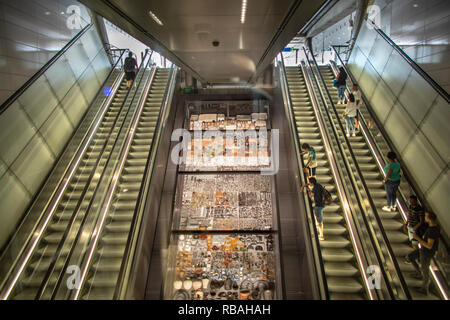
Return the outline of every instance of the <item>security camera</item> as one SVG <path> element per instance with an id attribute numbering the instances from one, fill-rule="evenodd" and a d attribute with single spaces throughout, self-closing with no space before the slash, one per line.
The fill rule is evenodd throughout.
<path id="1" fill-rule="evenodd" d="M 218 40 L 214 40 L 213 42 L 212 40 L 212 44 L 214 47 L 218 47 L 220 43 Z"/>

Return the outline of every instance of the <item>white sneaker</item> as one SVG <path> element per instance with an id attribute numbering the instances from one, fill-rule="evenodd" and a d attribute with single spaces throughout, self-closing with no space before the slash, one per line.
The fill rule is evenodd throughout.
<path id="1" fill-rule="evenodd" d="M 352 137 L 355 137 L 356 135 L 356 133 L 354 131 L 352 134 Z"/>
<path id="2" fill-rule="evenodd" d="M 350 137 L 350 134 L 348 133 L 345 135 L 348 137 Z"/>
<path id="3" fill-rule="evenodd" d="M 397 211 L 397 207 L 396 206 L 392 206 L 394 207 L 391 207 L 391 211 Z"/>
<path id="4" fill-rule="evenodd" d="M 383 206 L 382 209 L 384 211 L 391 212 L 391 207 L 389 206 Z"/>

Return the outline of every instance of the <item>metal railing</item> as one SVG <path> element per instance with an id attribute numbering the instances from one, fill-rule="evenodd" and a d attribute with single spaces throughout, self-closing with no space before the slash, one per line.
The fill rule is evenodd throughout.
<path id="1" fill-rule="evenodd" d="M 393 47 L 395 51 L 401 55 L 405 60 L 416 72 L 420 74 L 423 79 L 436 91 L 437 91 L 442 98 L 448 103 L 450 103 L 450 96 L 445 89 L 444 89 L 433 79 L 412 59 L 383 31 L 371 20 L 366 18 L 366 20 L 370 23 L 373 28 L 387 43 Z"/>
<path id="2" fill-rule="evenodd" d="M 3 268 L 7 264 L 5 260 L 11 259 L 12 251 L 17 251 L 16 246 L 22 246 L 10 269 L 4 275 L 1 291 L 0 299 L 7 299 L 39 240 L 52 216 L 57 204 L 68 184 L 94 135 L 114 95 L 110 95 L 106 100 L 102 102 L 102 105 L 93 117 L 93 118 L 76 149 L 74 150 L 72 155 L 61 154 L 55 166 L 55 170 L 61 165 L 61 161 L 68 163 L 63 170 L 61 177 L 57 182 L 54 190 L 45 204 L 37 206 L 41 213 L 33 227 L 28 238 L 24 240 L 24 244 L 20 243 L 17 244 L 16 237 L 23 238 L 24 221 L 16 232 L 5 251 L 3 252 L 0 260 Z M 98 90 L 95 96 L 99 96 L 112 75 L 120 63 L 125 50 L 123 50 L 121 55 L 108 74 L 104 83 Z M 35 205 L 40 193 L 38 193 L 26 213 L 24 220 L 29 216 Z M 123 72 L 116 80 L 111 91 L 115 92 L 120 85 L 123 76 Z M 88 116 L 90 116 L 88 111 L 80 123 L 83 123 Z M 95 98 L 88 109 L 96 102 Z M 78 134 L 78 128 L 77 130 L 74 135 Z"/>
<path id="3" fill-rule="evenodd" d="M 411 297 L 407 285 L 399 266 L 395 255 L 388 239 L 380 218 L 377 212 L 377 208 L 370 194 L 369 189 L 365 180 L 358 162 L 352 148 L 348 137 L 344 134 L 345 130 L 339 118 L 339 116 L 322 74 L 314 56 L 310 53 L 316 70 L 332 109 L 337 119 L 338 125 L 350 155 L 350 157 L 356 169 L 359 178 L 363 187 L 364 192 L 376 222 L 384 243 L 384 247 L 387 251 L 391 262 L 394 267 L 395 272 L 400 282 L 401 286 L 406 298 L 410 301 Z M 357 197 L 361 211 L 365 214 L 362 215 L 365 226 L 371 235 L 370 240 L 375 249 L 377 247 L 380 252 L 375 252 L 380 263 L 382 260 L 383 254 L 375 233 L 370 227 L 371 225 L 367 219 L 366 215 L 367 213 L 363 204 L 363 199 L 359 192 L 359 188 L 356 187 L 357 184 L 349 163 L 347 163 L 345 153 L 339 141 L 338 134 L 336 130 L 334 122 L 329 111 L 329 107 L 325 108 L 327 116 L 330 122 L 332 129 L 340 150 L 341 155 L 343 159 L 351 179 L 353 189 Z M 390 286 L 387 287 L 389 292 L 394 298 L 394 292 Z M 381 270 L 386 273 L 383 267 Z M 384 265 L 381 262 L 380 267 Z M 387 273 L 386 275 L 386 282 L 387 280 Z M 320 86 L 317 87 L 321 90 Z"/>
<path id="4" fill-rule="evenodd" d="M 370 116 L 373 123 L 369 126 L 368 121 L 360 110 L 358 110 L 358 116 L 359 120 L 362 125 L 363 133 L 369 144 L 372 153 L 376 159 L 379 168 L 383 175 L 385 175 L 381 162 L 388 163 L 384 153 L 380 149 L 379 142 L 376 141 L 381 139 L 388 149 L 396 151 L 396 149 L 383 127 L 371 108 L 369 108 L 370 104 L 362 91 L 361 96 L 366 109 Z M 421 203 L 428 207 L 429 206 L 416 185 L 409 176 L 411 175 L 400 158 L 399 161 L 402 167 L 403 178 L 418 198 Z M 401 216 L 404 222 L 407 222 L 407 215 L 404 208 L 407 208 L 407 199 L 400 187 L 398 191 L 400 196 L 397 200 L 401 212 Z M 340 56 L 336 49 L 332 46 L 340 65 L 344 68 L 349 77 L 350 82 L 353 84 L 357 84 L 356 80 Z M 448 283 L 445 289 L 442 285 L 442 283 L 436 283 L 443 297 L 448 299 Z M 375 125 L 381 134 L 381 138 L 378 134 L 378 140 L 373 135 L 373 130 L 369 129 Z M 444 269 L 437 260 L 433 258 L 434 266 L 441 270 Z M 445 271 L 439 271 L 440 278 L 447 283 Z M 448 245 L 445 240 L 445 237 L 441 237 L 441 241 L 445 247 L 448 252 Z M 337 68 L 337 63 L 331 60 L 331 65 L 336 64 L 335 68 Z M 430 265 L 431 273 L 435 272 L 434 268 Z M 433 275 L 434 280 L 438 282 L 437 275 Z"/>
<path id="5" fill-rule="evenodd" d="M 152 140 L 148 157 L 146 163 L 143 175 L 144 179 L 139 191 L 137 205 L 134 211 L 129 234 L 124 254 L 125 258 L 122 263 L 119 273 L 118 280 L 118 284 L 114 293 L 113 299 L 121 299 L 125 298 L 127 288 L 128 280 L 130 276 L 133 262 L 136 255 L 136 246 L 141 232 L 142 226 L 143 216 L 150 184 L 152 179 L 156 152 L 160 141 L 163 125 L 166 120 L 167 115 L 175 88 L 177 71 L 177 68 L 174 64 L 171 69 L 168 83 L 164 95 L 162 108 L 160 110 L 155 128 L 156 138 Z"/>
<path id="6" fill-rule="evenodd" d="M 302 192 L 304 200 L 306 212 L 309 228 L 307 229 L 309 232 L 309 236 L 312 240 L 312 245 L 313 253 L 315 257 L 314 261 L 316 272 L 316 279 L 319 286 L 320 295 L 322 299 L 329 300 L 330 298 L 325 271 L 318 233 L 314 222 L 315 218 L 313 212 L 313 208 L 311 199 L 306 194 Z M 298 175 L 301 180 L 301 185 L 306 185 L 305 175 L 303 169 L 304 160 L 300 150 L 299 132 L 298 132 L 293 111 L 293 105 L 289 88 L 287 81 L 287 76 L 282 53 L 280 53 L 281 58 L 279 63 L 281 64 L 280 71 L 281 88 L 283 95 L 283 100 L 285 100 L 285 112 L 289 119 L 289 125 L 293 139 L 296 154 L 298 161 L 296 161 L 297 165 Z M 297 187 L 299 189 L 298 184 Z"/>
<path id="7" fill-rule="evenodd" d="M 4 112 L 34 83 L 70 48 L 71 48 L 74 43 L 79 39 L 91 28 L 93 24 L 88 24 L 79 32 L 60 50 L 30 78 L 16 91 L 0 106 L 0 116 Z"/>

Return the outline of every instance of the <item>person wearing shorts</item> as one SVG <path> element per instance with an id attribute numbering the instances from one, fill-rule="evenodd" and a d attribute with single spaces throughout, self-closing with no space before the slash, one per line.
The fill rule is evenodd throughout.
<path id="1" fill-rule="evenodd" d="M 302 143 L 302 150 L 305 150 L 300 154 L 303 155 L 308 154 L 308 158 L 306 163 L 305 166 L 305 170 L 307 170 L 308 176 L 307 178 L 309 179 L 313 177 L 316 177 L 316 173 L 317 163 L 316 155 L 315 151 L 313 147 L 306 143 Z"/>

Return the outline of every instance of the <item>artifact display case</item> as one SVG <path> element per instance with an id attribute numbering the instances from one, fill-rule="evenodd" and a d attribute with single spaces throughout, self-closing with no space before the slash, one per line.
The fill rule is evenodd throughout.
<path id="1" fill-rule="evenodd" d="M 266 100 L 249 101 L 190 101 L 186 103 L 185 128 L 190 130 L 191 138 L 180 155 L 185 160 L 178 167 L 176 191 L 174 197 L 170 244 L 164 279 L 164 298 L 178 300 L 271 300 L 281 297 L 280 275 L 275 272 L 279 269 L 277 221 L 276 214 L 275 188 L 272 176 L 260 174 L 259 170 L 271 166 L 271 139 L 269 107 Z"/>
<path id="2" fill-rule="evenodd" d="M 257 131 L 253 132 L 236 131 L 226 133 L 216 132 L 216 136 L 210 135 L 198 135 L 191 132 L 191 140 L 187 147 L 185 157 L 185 161 L 180 166 L 179 170 L 184 171 L 258 171 L 263 168 L 267 168 L 271 166 L 270 142 L 270 131 L 262 133 Z"/>
<path id="3" fill-rule="evenodd" d="M 173 229 L 180 230 L 271 230 L 273 226 L 273 217 L 272 188 L 270 176 L 255 174 L 220 174 L 179 174 L 174 207 L 174 224 Z"/>
<path id="4" fill-rule="evenodd" d="M 173 235 L 169 251 L 169 265 L 164 290 L 166 299 L 181 300 L 271 300 L 277 298 L 276 283 L 276 256 L 274 248 L 275 236 L 271 234 L 177 234 Z"/>

